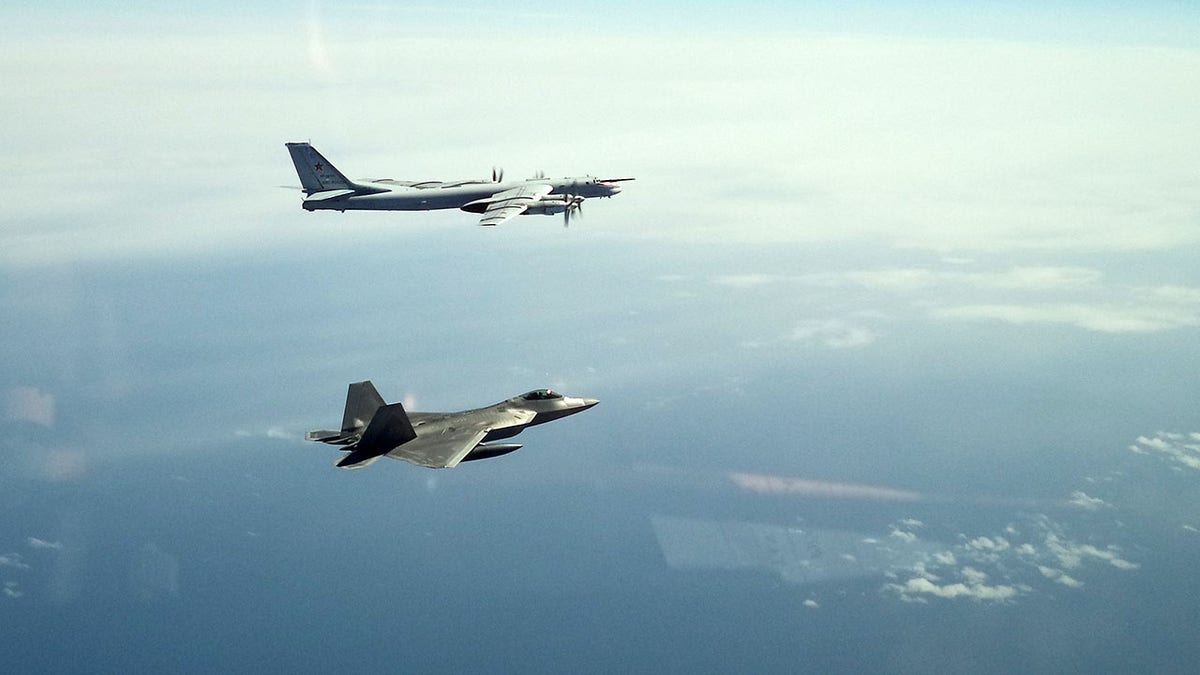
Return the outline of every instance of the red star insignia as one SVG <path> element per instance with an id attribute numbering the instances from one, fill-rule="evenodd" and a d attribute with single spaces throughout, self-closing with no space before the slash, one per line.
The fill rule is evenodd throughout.
<path id="1" fill-rule="evenodd" d="M 315 169 L 319 171 L 323 168 L 323 165 L 320 163 L 318 163 L 314 165 Z"/>

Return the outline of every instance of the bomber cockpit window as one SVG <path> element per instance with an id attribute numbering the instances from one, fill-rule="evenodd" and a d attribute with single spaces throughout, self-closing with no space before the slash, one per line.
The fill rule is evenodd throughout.
<path id="1" fill-rule="evenodd" d="M 521 397 L 526 400 L 549 400 L 562 398 L 562 395 L 547 389 L 540 389 L 529 392 Z"/>

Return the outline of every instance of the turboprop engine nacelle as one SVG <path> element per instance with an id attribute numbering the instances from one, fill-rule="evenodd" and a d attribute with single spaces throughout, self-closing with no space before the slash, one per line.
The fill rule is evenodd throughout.
<path id="1" fill-rule="evenodd" d="M 583 199 L 579 197 L 572 197 L 564 195 L 550 195 L 529 206 L 523 215 L 554 215 L 559 214 L 582 201 Z"/>

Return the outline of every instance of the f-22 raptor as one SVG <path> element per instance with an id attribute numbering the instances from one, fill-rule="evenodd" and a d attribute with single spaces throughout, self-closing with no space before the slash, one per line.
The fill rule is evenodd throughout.
<path id="1" fill-rule="evenodd" d="M 391 179 L 350 180 L 307 142 L 288 142 L 287 146 L 306 196 L 301 206 L 306 210 L 382 210 L 415 211 L 457 208 L 468 212 L 482 214 L 479 225 L 493 227 L 521 214 L 564 215 L 564 225 L 580 212 L 583 201 L 588 198 L 611 197 L 621 191 L 620 182 L 635 180 L 631 178 L 600 179 L 590 176 L 550 179 L 541 174 L 526 180 L 504 181 L 502 171 L 493 169 L 491 180 L 427 181 L 402 181 Z"/>
<path id="2" fill-rule="evenodd" d="M 451 413 L 407 413 L 401 403 L 386 404 L 370 380 L 349 384 L 341 431 L 315 430 L 306 433 L 305 439 L 339 446 L 348 453 L 335 464 L 346 469 L 362 469 L 384 455 L 430 468 L 451 468 L 462 462 L 501 456 L 522 448 L 520 444 L 487 442 L 513 437 L 528 427 L 552 421 L 591 408 L 599 402 L 594 399 L 568 397 L 547 389 L 535 390 L 483 408 Z"/>

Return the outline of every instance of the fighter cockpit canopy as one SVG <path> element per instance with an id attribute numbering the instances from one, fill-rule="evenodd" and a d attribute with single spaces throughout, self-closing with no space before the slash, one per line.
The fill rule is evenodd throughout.
<path id="1" fill-rule="evenodd" d="M 546 400 L 561 399 L 562 395 L 547 389 L 538 389 L 524 394 L 521 398 L 525 400 Z"/>

